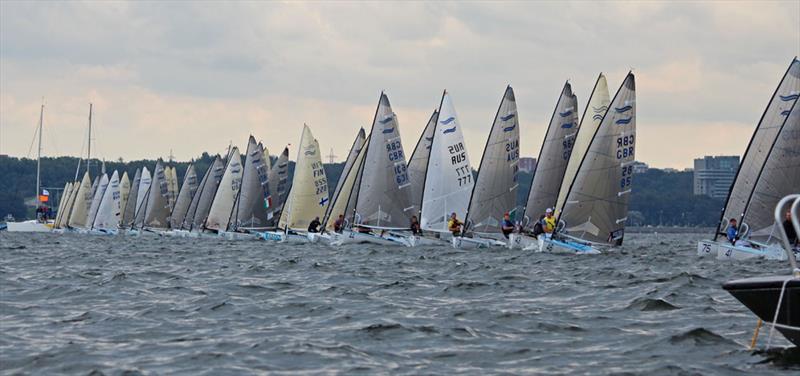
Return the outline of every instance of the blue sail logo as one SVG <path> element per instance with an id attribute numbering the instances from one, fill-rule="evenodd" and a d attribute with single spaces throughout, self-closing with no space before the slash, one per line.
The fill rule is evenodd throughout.
<path id="1" fill-rule="evenodd" d="M 565 123 L 561 125 L 561 129 L 562 128 L 568 129 L 573 127 L 574 123 L 570 122 L 566 123 Z"/>
<path id="2" fill-rule="evenodd" d="M 596 115 L 593 115 L 593 119 L 596 120 L 601 120 L 603 119 L 603 115 L 598 114 L 594 114 Z"/>
<path id="3" fill-rule="evenodd" d="M 510 132 L 514 130 L 516 126 L 516 124 L 514 124 L 508 127 L 503 128 L 503 131 L 506 132 Z"/>
<path id="4" fill-rule="evenodd" d="M 622 107 L 616 108 L 615 107 L 615 111 L 618 113 L 623 113 L 631 110 L 632 108 L 632 106 L 631 105 L 627 105 Z"/>
<path id="5" fill-rule="evenodd" d="M 316 149 L 314 145 L 311 145 L 305 149 L 304 154 L 307 155 L 313 155 L 316 153 Z"/>
<path id="6" fill-rule="evenodd" d="M 449 124 L 455 120 L 455 117 L 452 117 L 452 116 L 444 120 L 440 121 L 440 124 L 444 125 L 448 125 Z"/>
<path id="7" fill-rule="evenodd" d="M 787 96 L 780 95 L 780 99 L 783 101 L 787 101 L 798 100 L 796 99 L 800 98 L 800 93 L 790 93 L 790 95 L 785 95 Z"/>
<path id="8" fill-rule="evenodd" d="M 447 129 L 443 129 L 443 134 L 451 133 L 455 132 L 455 131 L 457 127 L 456 126 L 452 126 L 454 127 Z"/>
<path id="9" fill-rule="evenodd" d="M 781 112 L 780 115 L 784 116 L 788 116 L 790 114 L 790 110 L 785 110 Z"/>
<path id="10" fill-rule="evenodd" d="M 385 134 L 389 134 L 393 132 L 394 132 L 395 128 L 396 127 L 391 127 L 393 128 L 388 128 L 383 130 L 382 133 Z"/>
<path id="11" fill-rule="evenodd" d="M 633 117 L 627 117 L 629 118 L 624 118 L 616 120 L 615 124 L 620 125 L 624 125 L 628 124 L 632 121 Z"/>
<path id="12" fill-rule="evenodd" d="M 379 121 L 380 124 L 384 124 L 384 125 L 391 121 L 394 117 L 393 115 L 390 115 L 385 118 Z"/>
<path id="13" fill-rule="evenodd" d="M 592 106 L 593 111 L 597 113 L 603 112 L 607 110 L 608 108 L 608 106 L 594 107 Z"/>
<path id="14" fill-rule="evenodd" d="M 514 118 L 517 115 L 514 113 L 503 116 L 500 119 L 503 121 L 507 121 Z"/>
<path id="15" fill-rule="evenodd" d="M 560 117 L 566 117 L 572 115 L 573 112 L 571 108 L 559 114 Z"/>

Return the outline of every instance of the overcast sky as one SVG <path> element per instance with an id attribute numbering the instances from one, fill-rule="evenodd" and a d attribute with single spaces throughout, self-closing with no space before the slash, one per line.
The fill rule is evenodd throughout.
<path id="1" fill-rule="evenodd" d="M 42 98 L 46 101 L 44 155 L 78 155 L 84 146 L 89 102 L 94 103 L 95 156 L 111 159 L 167 158 L 171 149 L 178 160 L 188 160 L 204 151 L 223 152 L 230 142 L 244 147 L 251 132 L 276 155 L 287 144 L 298 144 L 303 122 L 308 123 L 326 153 L 332 148 L 343 159 L 359 127 L 370 127 L 380 90 L 386 91 L 397 114 L 405 148 L 409 155 L 432 110 L 438 105 L 443 88 L 451 93 L 464 129 L 470 156 L 477 167 L 488 130 L 506 85 L 513 85 L 519 108 L 522 156 L 536 156 L 556 101 L 565 81 L 570 79 L 582 112 L 598 72 L 606 72 L 612 97 L 629 69 L 637 75 L 637 159 L 658 167 L 688 168 L 697 155 L 741 155 L 762 112 L 791 59 L 800 52 L 800 1 L 743 3 L 635 2 L 384 3 L 150 2 L 20 2 L 0 1 L 0 154 L 28 156 Z"/>

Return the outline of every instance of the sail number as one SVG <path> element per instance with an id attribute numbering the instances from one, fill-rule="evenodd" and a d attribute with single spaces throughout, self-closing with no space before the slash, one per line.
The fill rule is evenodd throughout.
<path id="1" fill-rule="evenodd" d="M 328 190 L 327 186 L 327 182 L 325 178 L 325 174 L 322 162 L 313 162 L 312 165 L 313 176 L 315 180 L 314 182 L 316 191 L 316 196 L 323 193 L 327 193 Z"/>
<path id="2" fill-rule="evenodd" d="M 633 166 L 623 166 L 622 169 L 622 177 L 620 181 L 620 188 L 622 188 L 629 187 L 631 184 L 633 172 Z"/>
<path id="3" fill-rule="evenodd" d="M 460 186 L 471 183 L 472 177 L 470 169 L 468 165 L 466 165 L 467 159 L 465 148 L 462 142 L 458 142 L 457 144 L 448 146 L 448 150 L 451 157 L 451 165 L 456 166 L 455 169 L 457 175 L 459 187 Z M 463 164 L 460 166 L 456 165 Z"/>
<path id="4" fill-rule="evenodd" d="M 396 141 L 391 141 L 386 144 L 386 146 L 388 157 L 391 162 L 395 162 L 404 159 L 404 155 L 402 147 L 400 140 L 394 140 Z"/>
<path id="5" fill-rule="evenodd" d="M 575 140 L 575 137 L 571 136 L 566 138 L 565 138 L 563 142 L 562 143 L 563 149 L 562 156 L 564 160 L 568 160 L 570 158 L 571 152 L 573 148 Z"/>
<path id="6" fill-rule="evenodd" d="M 630 135 L 628 136 L 617 137 L 616 154 L 617 159 L 622 159 L 634 156 L 634 149 L 635 135 Z"/>

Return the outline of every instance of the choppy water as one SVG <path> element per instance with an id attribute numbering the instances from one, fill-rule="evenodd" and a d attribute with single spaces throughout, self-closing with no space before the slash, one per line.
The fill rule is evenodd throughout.
<path id="1" fill-rule="evenodd" d="M 633 374 L 733 374 L 750 371 L 760 374 L 792 374 L 800 370 L 797 350 L 749 352 L 746 347 L 757 319 L 719 287 L 727 279 L 788 270 L 785 263 L 762 261 L 731 263 L 697 259 L 693 250 L 700 235 L 629 235 L 624 248 L 605 255 L 584 257 L 538 254 L 502 249 L 487 251 L 460 251 L 445 247 L 428 249 L 383 248 L 359 245 L 337 248 L 191 239 L 0 234 L 0 373 L 67 374 L 142 372 L 146 374 L 345 373 L 451 374 L 456 373 Z M 790 345 L 780 335 L 774 342 L 782 346 Z M 760 347 L 764 348 L 767 336 L 762 333 Z"/>

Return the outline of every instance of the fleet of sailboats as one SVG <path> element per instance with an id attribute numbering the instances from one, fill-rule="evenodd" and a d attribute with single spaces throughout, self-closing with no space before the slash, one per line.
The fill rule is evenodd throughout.
<path id="1" fill-rule="evenodd" d="M 517 206 L 521 129 L 514 90 L 507 86 L 490 127 L 477 172 L 473 168 L 452 96 L 445 89 L 408 158 L 400 138 L 399 121 L 386 93 L 381 92 L 370 128 L 357 131 L 336 185 L 330 193 L 319 142 L 305 124 L 298 145 L 293 181 L 289 181 L 289 146 L 274 159 L 254 136 L 250 136 L 243 154 L 232 144 L 224 156 L 217 155 L 204 172 L 192 162 L 180 177 L 176 168 L 160 160 L 151 168 L 136 169 L 132 181 L 124 171 L 103 172 L 93 179 L 88 168 L 78 181 L 79 165 L 75 181 L 66 183 L 53 223 L 36 223 L 37 229 L 103 234 L 202 236 L 300 243 L 370 243 L 382 245 L 413 246 L 450 243 L 454 248 L 467 249 L 501 246 L 535 251 L 592 254 L 623 244 L 631 186 L 637 137 L 635 75 L 629 72 L 612 99 L 605 76 L 599 74 L 581 117 L 571 82 L 564 83 L 542 141 L 528 197 L 522 208 Z M 715 238 L 698 244 L 698 255 L 717 254 L 719 258 L 786 257 L 778 243 L 777 231 L 769 212 L 778 200 L 800 186 L 800 109 L 797 104 L 800 93 L 800 62 L 795 58 L 781 81 L 758 124 L 733 185 Z M 734 245 L 718 238 L 732 217 L 740 220 L 739 239 Z M 555 219 L 542 220 L 544 212 L 552 213 Z M 41 138 L 43 106 L 38 131 Z"/>

